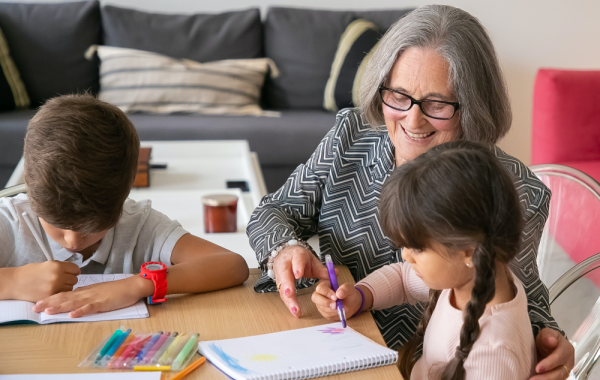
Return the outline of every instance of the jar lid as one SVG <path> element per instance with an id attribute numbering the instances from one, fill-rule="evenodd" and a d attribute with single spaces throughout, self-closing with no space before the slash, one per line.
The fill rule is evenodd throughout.
<path id="1" fill-rule="evenodd" d="M 238 197 L 236 195 L 228 194 L 215 194 L 211 195 L 207 195 L 202 197 L 202 204 L 214 207 L 224 206 L 228 206 L 237 204 Z"/>

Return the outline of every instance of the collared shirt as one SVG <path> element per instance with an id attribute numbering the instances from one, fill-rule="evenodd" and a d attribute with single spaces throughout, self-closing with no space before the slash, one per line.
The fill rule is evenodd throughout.
<path id="1" fill-rule="evenodd" d="M 187 233 L 177 221 L 170 220 L 167 216 L 153 209 L 149 200 L 138 202 L 128 199 L 124 204 L 122 216 L 114 227 L 108 230 L 95 253 L 85 261 L 80 253 L 70 252 L 50 238 L 43 229 L 35 212 L 31 209 L 30 202 L 26 194 L 21 194 L 11 198 L 0 198 L 0 267 L 17 267 L 32 263 L 46 262 L 48 254 L 55 260 L 73 262 L 81 268 L 82 273 L 92 274 L 99 273 L 137 273 L 144 262 L 159 261 L 168 266 L 171 265 L 171 255 L 174 247 L 180 237 Z"/>
<path id="2" fill-rule="evenodd" d="M 400 255 L 380 226 L 378 208 L 379 198 L 383 184 L 395 168 L 395 148 L 384 126 L 376 129 L 369 125 L 357 109 L 347 108 L 337 114 L 335 124 L 306 163 L 299 165 L 278 192 L 266 195 L 251 216 L 246 230 L 264 274 L 255 284 L 255 292 L 276 292 L 276 284 L 267 276 L 265 263 L 271 251 L 281 243 L 294 239 L 306 239 L 318 234 L 321 255 L 330 254 L 335 264 L 346 265 L 357 282 L 381 267 L 401 261 Z M 521 237 L 521 249 L 510 264 L 511 269 L 524 285 L 529 301 L 529 314 L 535 335 L 543 327 L 559 328 L 550 313 L 547 289 L 539 278 L 536 261 L 537 251 L 547 217 L 551 195 L 549 190 L 523 163 L 507 154 L 497 147 L 493 147 L 494 154 L 511 175 L 517 189 L 524 216 L 524 227 Z M 412 338 L 422 314 L 422 305 L 403 305 L 373 312 L 374 318 L 388 346 L 395 349 Z M 298 287 L 311 286 L 315 280 L 302 278 L 296 282 Z"/>

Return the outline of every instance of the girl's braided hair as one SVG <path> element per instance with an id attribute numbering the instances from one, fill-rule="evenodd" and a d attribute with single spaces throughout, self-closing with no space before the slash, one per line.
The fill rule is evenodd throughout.
<path id="1" fill-rule="evenodd" d="M 431 242 L 437 242 L 450 251 L 476 246 L 472 259 L 475 271 L 475 281 L 470 301 L 466 306 L 459 344 L 454 357 L 446 366 L 440 378 L 444 380 L 465 379 L 464 363 L 480 333 L 479 319 L 495 294 L 496 261 L 507 264 L 518 252 L 523 222 L 518 195 L 509 172 L 502 166 L 489 147 L 470 141 L 461 140 L 438 145 L 410 162 L 405 163 L 395 170 L 383 187 L 380 199 L 380 219 L 383 230 L 397 247 L 420 249 L 431 247 Z M 404 378 L 408 380 L 415 362 L 415 353 L 423 341 L 424 334 L 439 297 L 440 290 L 431 290 L 429 300 L 415 337 L 400 349 L 398 366 Z"/>

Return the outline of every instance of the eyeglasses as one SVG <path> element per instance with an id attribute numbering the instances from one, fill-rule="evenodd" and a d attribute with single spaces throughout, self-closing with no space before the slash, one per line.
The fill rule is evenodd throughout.
<path id="1" fill-rule="evenodd" d="M 433 100 L 417 100 L 406 94 L 380 85 L 379 89 L 379 93 L 384 104 L 393 109 L 400 111 L 407 111 L 411 109 L 414 104 L 418 105 L 423 114 L 434 119 L 443 120 L 447 120 L 451 119 L 459 108 L 459 103 Z"/>

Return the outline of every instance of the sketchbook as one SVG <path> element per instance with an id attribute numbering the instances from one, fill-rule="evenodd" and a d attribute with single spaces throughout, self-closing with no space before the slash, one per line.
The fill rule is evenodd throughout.
<path id="1" fill-rule="evenodd" d="M 343 328 L 339 322 L 330 324 L 263 335 L 233 339 L 199 342 L 199 351 L 214 365 L 226 374 L 236 380 L 273 379 L 306 379 L 337 374 L 393 364 L 398 360 L 397 352 L 376 343 L 350 328 Z"/>
<path id="2" fill-rule="evenodd" d="M 49 315 L 43 312 L 38 314 L 32 310 L 34 303 L 26 301 L 14 300 L 5 300 L 0 302 L 0 324 L 36 323 L 41 324 L 47 324 L 61 322 L 84 322 L 114 320 L 145 318 L 149 317 L 148 309 L 142 300 L 131 306 L 121 309 L 108 312 L 94 314 L 78 318 L 70 318 L 68 313 L 64 313 Z M 74 288 L 123 279 L 132 276 L 132 274 L 94 274 L 90 275 L 82 275 L 78 276 L 78 282 Z"/>

